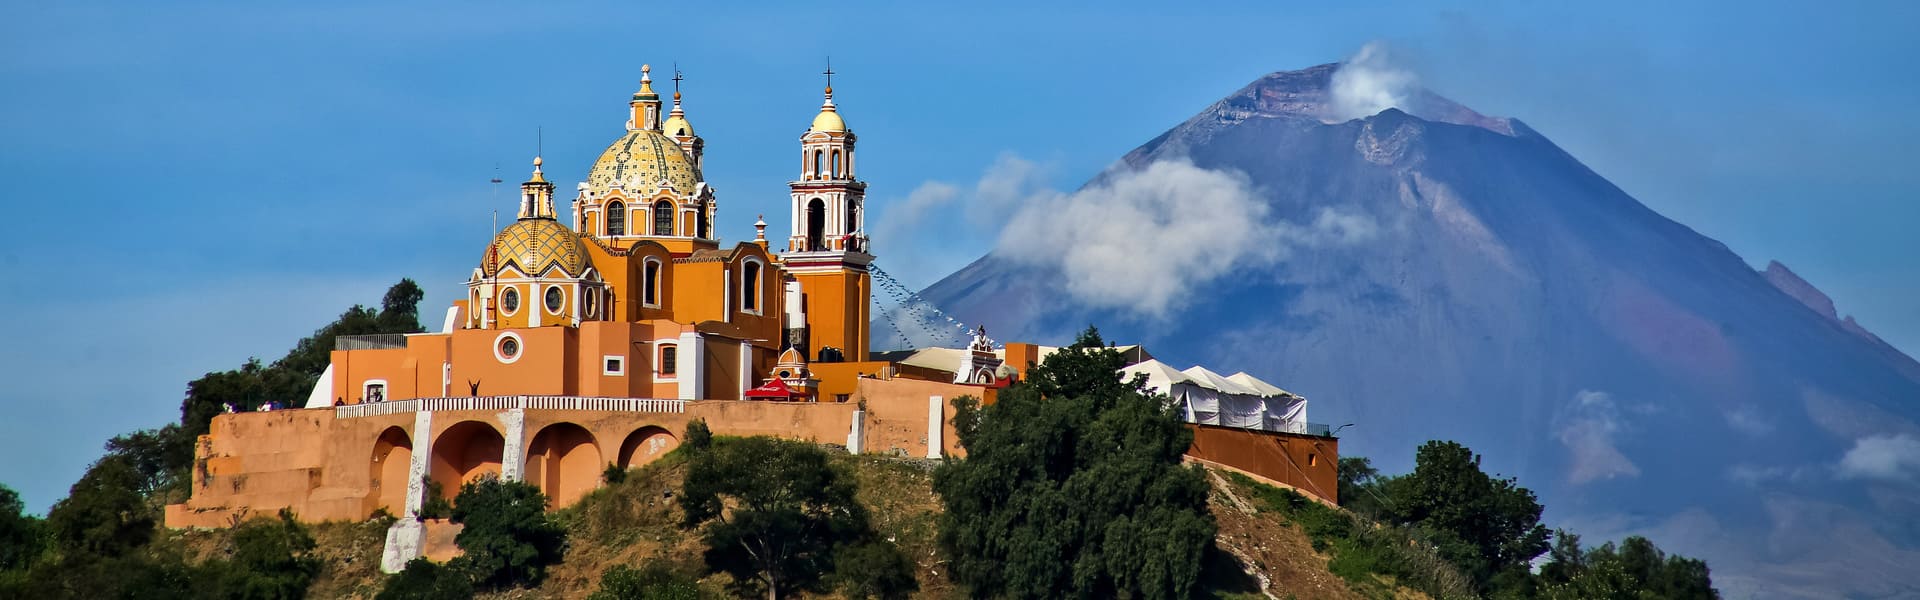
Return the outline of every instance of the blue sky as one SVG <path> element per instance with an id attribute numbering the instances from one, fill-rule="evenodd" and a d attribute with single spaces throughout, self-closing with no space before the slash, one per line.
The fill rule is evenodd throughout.
<path id="1" fill-rule="evenodd" d="M 432 314 L 457 292 L 490 235 L 491 211 L 512 212 L 511 190 L 492 190 L 488 178 L 522 181 L 542 127 L 548 173 L 562 183 L 579 180 L 598 151 L 618 134 L 642 62 L 685 70 L 688 116 L 709 144 L 707 176 L 720 192 L 722 237 L 749 240 L 757 213 L 781 229 L 797 138 L 818 106 L 822 63 L 832 55 L 839 106 L 861 138 L 861 167 L 876 220 L 930 181 L 971 187 L 1007 155 L 1039 164 L 1051 185 L 1070 189 L 1130 149 L 1264 73 L 1337 61 L 1379 39 L 1431 89 L 1485 113 L 1521 118 L 1654 209 L 1724 242 L 1757 266 L 1777 258 L 1832 295 L 1840 309 L 1904 350 L 1920 349 L 1919 198 L 1920 106 L 1920 4 L 1602 3 L 1576 8 L 1488 2 L 1447 8 L 1431 3 L 1110 3 L 1096 9 L 985 2 L 945 5 L 547 3 L 535 8 L 517 3 L 5 3 L 0 14 L 0 263 L 10 342 L 1 348 L 0 481 L 19 490 L 36 513 L 61 496 L 111 435 L 174 420 L 186 380 L 260 356 L 270 360 L 354 302 L 372 303 L 401 276 L 423 282 Z M 882 264 L 911 284 L 925 285 L 987 250 L 997 231 L 962 219 L 935 219 L 878 247 Z"/>

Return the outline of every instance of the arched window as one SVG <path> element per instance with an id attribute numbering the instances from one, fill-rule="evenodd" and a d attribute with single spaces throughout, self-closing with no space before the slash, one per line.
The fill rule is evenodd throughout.
<path id="1" fill-rule="evenodd" d="M 710 225 L 709 218 L 710 204 L 706 201 L 702 201 L 696 215 L 696 223 L 697 237 L 704 239 L 710 238 Z"/>
<path id="2" fill-rule="evenodd" d="M 658 363 L 657 374 L 661 376 L 671 376 L 676 374 L 677 368 L 677 348 L 673 345 L 661 345 L 659 352 L 660 354 Z"/>
<path id="3" fill-rule="evenodd" d="M 653 208 L 654 236 L 668 236 L 673 235 L 673 229 L 674 211 L 672 203 L 666 200 L 656 202 Z"/>
<path id="4" fill-rule="evenodd" d="M 618 201 L 613 201 L 606 206 L 607 235 L 618 236 L 626 234 L 626 208 L 624 204 Z"/>
<path id="5" fill-rule="evenodd" d="M 807 246 L 806 251 L 815 251 L 824 249 L 825 210 L 823 200 L 816 198 L 809 202 L 807 210 Z"/>
<path id="6" fill-rule="evenodd" d="M 844 226 L 845 230 L 850 233 L 859 230 L 858 212 L 856 203 L 849 198 L 846 202 L 846 210 Z"/>
<path id="7" fill-rule="evenodd" d="M 837 179 L 841 179 L 841 152 L 837 149 L 832 152 L 831 161 L 831 170 L 832 178 Z"/>
<path id="8" fill-rule="evenodd" d="M 754 313 L 760 312 L 761 282 L 761 265 L 757 262 L 750 261 L 743 264 L 741 291 L 742 295 L 741 304 L 743 311 Z"/>
<path id="9" fill-rule="evenodd" d="M 821 178 L 825 176 L 824 153 L 816 149 L 814 156 L 813 173 L 815 178 Z"/>
<path id="10" fill-rule="evenodd" d="M 647 306 L 658 306 L 659 279 L 661 264 L 658 260 L 649 258 L 645 261 L 643 287 L 643 304 Z"/>

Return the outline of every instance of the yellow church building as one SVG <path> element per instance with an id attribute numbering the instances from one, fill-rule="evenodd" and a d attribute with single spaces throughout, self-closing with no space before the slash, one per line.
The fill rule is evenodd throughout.
<path id="1" fill-rule="evenodd" d="M 448 525 L 414 520 L 433 485 L 450 498 L 464 482 L 487 474 L 536 484 L 558 508 L 595 489 L 606 466 L 637 467 L 676 447 L 690 420 L 703 419 L 716 434 L 775 436 L 844 445 L 848 450 L 933 458 L 961 452 L 953 428 L 954 400 L 966 395 L 992 402 L 994 392 L 1047 352 L 1031 344 L 994 345 L 981 330 L 969 348 L 881 354 L 868 349 L 873 253 L 864 231 L 866 184 L 857 177 L 856 137 L 834 103 L 831 84 L 799 143 L 798 176 L 790 182 L 789 232 L 783 243 L 767 239 L 765 219 L 756 222 L 756 239 L 723 247 L 714 231 L 720 200 L 703 175 L 704 145 L 674 92 L 667 111 L 644 65 L 639 88 L 628 101 L 624 126 L 577 184 L 569 216 L 562 218 L 540 156 L 519 191 L 517 215 L 477 255 L 462 298 L 454 302 L 438 332 L 340 338 L 327 369 L 302 408 L 220 415 L 197 444 L 192 496 L 166 509 L 170 527 L 227 527 L 248 514 L 290 509 L 303 520 L 362 520 L 382 511 L 400 517 L 389 534 L 383 566 L 394 571 L 412 557 L 452 551 L 428 530 Z M 1198 418 L 1191 456 L 1333 501 L 1338 442 L 1321 429 L 1265 427 L 1258 412 L 1246 426 L 1219 426 Z M 1265 407 L 1263 398 L 1294 400 L 1304 427 L 1304 400 L 1277 389 L 1171 374 L 1166 385 Z"/>

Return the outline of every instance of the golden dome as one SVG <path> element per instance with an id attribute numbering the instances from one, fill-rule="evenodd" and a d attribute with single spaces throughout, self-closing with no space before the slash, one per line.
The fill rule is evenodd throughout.
<path id="1" fill-rule="evenodd" d="M 587 180 L 590 194 L 603 194 L 616 184 L 621 185 L 631 192 L 651 193 L 663 178 L 681 194 L 692 194 L 699 179 L 699 174 L 694 167 L 693 162 L 675 141 L 656 131 L 632 130 L 612 143 L 599 157 L 590 171 Z"/>
<path id="2" fill-rule="evenodd" d="M 847 126 L 834 105 L 832 95 L 832 87 L 827 87 L 825 91 L 825 100 L 820 112 L 813 120 L 810 130 L 817 132 L 847 132 Z"/>
<path id="3" fill-rule="evenodd" d="M 499 232 L 490 245 L 481 266 L 483 276 L 490 277 L 497 275 L 504 266 L 512 263 L 521 271 L 534 276 L 544 276 L 551 267 L 558 266 L 566 277 L 582 277 L 588 268 L 588 253 L 582 241 L 568 228 L 551 219 L 529 218 L 516 221 Z"/>
<path id="4" fill-rule="evenodd" d="M 674 137 L 695 135 L 693 128 L 685 118 L 684 113 L 680 105 L 680 92 L 676 91 L 674 95 L 674 106 L 661 130 L 666 134 Z"/>

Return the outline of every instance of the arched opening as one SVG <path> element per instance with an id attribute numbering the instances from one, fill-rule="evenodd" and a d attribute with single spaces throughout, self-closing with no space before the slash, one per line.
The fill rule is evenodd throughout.
<path id="1" fill-rule="evenodd" d="M 606 211 L 607 235 L 617 236 L 626 234 L 626 206 L 621 202 L 615 201 L 607 204 Z"/>
<path id="2" fill-rule="evenodd" d="M 841 152 L 837 149 L 832 152 L 831 161 L 831 174 L 833 179 L 841 179 Z"/>
<path id="3" fill-rule="evenodd" d="M 617 464 L 628 469 L 639 467 L 656 460 L 678 446 L 679 442 L 678 438 L 664 428 L 653 426 L 645 426 L 628 435 L 622 444 Z"/>
<path id="4" fill-rule="evenodd" d="M 501 472 L 504 443 L 504 438 L 492 425 L 478 421 L 463 421 L 445 430 L 433 443 L 429 478 L 440 485 L 442 497 L 451 499 L 459 493 L 462 484 L 487 474 L 498 476 Z"/>
<path id="5" fill-rule="evenodd" d="M 858 216 L 858 208 L 855 202 L 850 199 L 846 203 L 846 208 L 844 225 L 847 232 L 854 232 L 860 230 Z"/>
<path id="6" fill-rule="evenodd" d="M 750 261 L 743 264 L 741 291 L 742 295 L 741 306 L 744 311 L 753 312 L 760 312 L 761 282 L 761 267 L 759 263 Z"/>
<path id="7" fill-rule="evenodd" d="M 649 257 L 644 263 L 643 288 L 643 304 L 650 307 L 659 305 L 659 277 L 662 263 Z"/>
<path id="8" fill-rule="evenodd" d="M 653 234 L 657 236 L 668 236 L 673 235 L 673 204 L 665 199 L 655 203 L 653 210 Z"/>
<path id="9" fill-rule="evenodd" d="M 409 436 L 401 427 L 393 426 L 383 431 L 376 441 L 370 455 L 369 472 L 370 486 L 367 499 L 371 504 L 367 511 L 383 508 L 391 515 L 402 517 L 406 516 L 407 493 L 410 483 L 410 470 L 412 459 L 412 444 Z"/>
<path id="10" fill-rule="evenodd" d="M 821 178 L 825 177 L 824 152 L 817 150 L 814 153 L 814 157 L 812 173 L 815 178 Z"/>
<path id="11" fill-rule="evenodd" d="M 529 446 L 525 473 L 527 481 L 535 484 L 548 496 L 551 508 L 569 506 L 599 485 L 603 468 L 598 447 L 590 433 L 579 425 L 568 423 L 557 423 L 546 427 L 536 434 Z"/>
<path id="12" fill-rule="evenodd" d="M 816 198 L 808 202 L 807 215 L 807 251 L 815 251 L 824 249 L 825 207 L 822 199 Z"/>
<path id="13" fill-rule="evenodd" d="M 707 239 L 711 237 L 709 231 L 710 223 L 709 216 L 710 204 L 706 201 L 702 201 L 696 214 L 696 225 L 697 237 Z"/>

